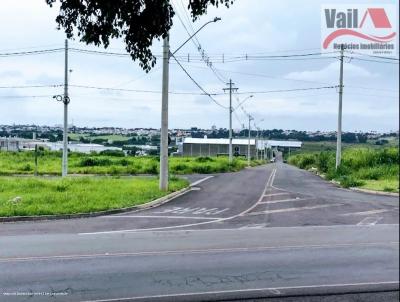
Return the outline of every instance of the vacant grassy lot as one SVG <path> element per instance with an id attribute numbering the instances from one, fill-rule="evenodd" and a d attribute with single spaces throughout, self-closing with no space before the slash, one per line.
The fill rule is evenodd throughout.
<path id="1" fill-rule="evenodd" d="M 61 214 L 85 213 L 120 208 L 142 204 L 163 196 L 169 193 L 183 188 L 189 185 L 187 181 L 175 178 L 170 180 L 170 192 L 161 192 L 158 188 L 158 180 L 155 178 L 142 178 L 138 177 L 132 178 L 98 177 L 80 177 L 60 179 L 61 178 L 25 177 L 0 177 L 0 217 Z"/>
<path id="2" fill-rule="evenodd" d="M 159 170 L 159 158 L 150 156 L 146 157 L 130 157 L 94 154 L 69 153 L 69 173 L 76 174 L 124 175 L 147 174 L 157 174 Z M 247 166 L 247 161 L 243 159 L 235 159 L 233 163 L 229 165 L 228 158 L 224 157 L 170 157 L 170 173 L 175 174 L 210 173 L 237 171 Z M 29 151 L 25 152 L 0 152 L 0 175 L 30 174 L 34 174 L 34 152 Z M 38 159 L 38 175 L 60 175 L 61 171 L 61 152 L 42 151 Z M 252 165 L 257 165 L 263 163 L 263 161 L 252 161 Z"/>
<path id="3" fill-rule="evenodd" d="M 289 158 L 289 163 L 303 169 L 308 169 L 312 167 L 317 168 L 319 172 L 325 174 L 327 179 L 334 179 L 340 182 L 343 187 L 362 187 L 367 189 L 378 190 L 393 192 L 399 192 L 399 148 L 391 147 L 393 148 L 370 149 L 366 148 L 349 148 L 345 150 L 342 155 L 342 163 L 338 170 L 335 169 L 335 152 L 328 151 L 309 153 L 305 153 L 294 155 Z"/>

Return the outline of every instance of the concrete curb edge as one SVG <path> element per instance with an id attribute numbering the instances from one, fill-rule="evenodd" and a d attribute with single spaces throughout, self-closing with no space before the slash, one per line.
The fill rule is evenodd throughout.
<path id="1" fill-rule="evenodd" d="M 99 216 L 117 214 L 132 211 L 137 211 L 151 208 L 159 206 L 168 202 L 179 196 L 191 191 L 193 185 L 189 185 L 189 186 L 179 190 L 171 193 L 159 198 L 143 204 L 124 208 L 102 211 L 87 213 L 65 214 L 48 215 L 34 216 L 24 216 L 4 217 L 0 217 L 0 223 L 5 222 L 33 221 L 55 220 L 84 218 L 97 217 Z"/>

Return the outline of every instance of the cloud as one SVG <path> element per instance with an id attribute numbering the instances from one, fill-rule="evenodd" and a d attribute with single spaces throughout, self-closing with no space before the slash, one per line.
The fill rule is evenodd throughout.
<path id="1" fill-rule="evenodd" d="M 340 65 L 338 61 L 337 62 L 333 62 L 327 65 L 321 69 L 314 70 L 296 71 L 288 73 L 283 77 L 286 79 L 298 80 L 315 81 L 324 81 L 337 82 L 339 77 Z M 364 78 L 372 79 L 380 77 L 380 74 L 378 73 L 367 70 L 367 69 L 357 65 L 349 63 L 344 63 L 344 74 L 346 79 L 353 78 L 359 79 Z"/>

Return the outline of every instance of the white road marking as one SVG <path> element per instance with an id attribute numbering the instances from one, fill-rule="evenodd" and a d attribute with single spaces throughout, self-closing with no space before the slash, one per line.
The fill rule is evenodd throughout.
<path id="1" fill-rule="evenodd" d="M 261 204 L 271 204 L 284 202 L 293 201 L 307 200 L 311 200 L 313 198 L 305 198 L 295 197 L 297 198 L 287 199 L 279 200 L 267 201 L 263 201 L 259 203 Z"/>
<path id="2" fill-rule="evenodd" d="M 270 175 L 270 176 L 267 181 L 266 185 L 262 194 L 256 203 L 252 206 L 236 216 L 236 217 L 243 216 L 250 212 L 259 205 L 267 191 L 267 190 L 271 188 L 273 181 L 275 177 L 276 172 L 276 168 L 274 168 Z"/>
<path id="3" fill-rule="evenodd" d="M 345 224 L 339 224 L 335 225 L 319 225 L 311 226 L 313 225 L 307 226 L 289 226 L 285 227 L 275 226 L 271 226 L 268 228 L 275 229 L 304 229 L 311 228 L 309 229 L 332 228 L 359 228 L 360 226 Z M 123 232 L 132 233 L 143 233 L 151 231 L 154 232 L 163 232 L 165 228 L 161 227 L 160 228 L 144 229 L 133 229 L 122 231 L 113 231 L 90 233 L 79 233 L 76 235 L 89 235 L 123 233 Z M 227 231 L 242 231 L 246 229 L 230 228 L 212 228 L 210 229 L 177 229 L 172 232 L 182 232 L 186 233 L 191 232 L 204 232 Z M 216 224 L 223 223 L 224 219 L 219 219 L 215 221 L 209 222 L 194 223 L 186 226 L 196 226 L 211 223 Z M 381 224 L 373 226 L 375 227 L 394 226 L 398 227 L 400 224 Z M 177 228 L 177 226 L 170 227 L 166 227 L 168 230 L 172 228 Z M 178 226 L 181 227 L 181 225 Z"/>
<path id="4" fill-rule="evenodd" d="M 382 219 L 382 217 L 367 217 L 365 218 L 358 223 L 357 226 L 371 226 L 375 225 L 378 221 Z"/>
<path id="5" fill-rule="evenodd" d="M 260 224 L 253 224 L 245 225 L 245 226 L 238 228 L 241 229 L 259 229 L 267 227 L 268 225 L 267 223 L 264 223 Z"/>
<path id="6" fill-rule="evenodd" d="M 265 194 L 264 197 L 272 196 L 283 195 L 288 195 L 292 193 L 289 192 L 283 192 L 279 193 L 275 193 L 269 194 Z"/>
<path id="7" fill-rule="evenodd" d="M 271 246 L 249 247 L 216 248 L 206 249 L 178 250 L 152 251 L 125 252 L 111 253 L 109 252 L 93 254 L 78 254 L 64 255 L 42 256 L 37 256 L 0 258 L 0 262 L 35 261 L 39 261 L 63 259 L 99 258 L 112 257 L 126 257 L 149 256 L 160 256 L 180 254 L 205 254 L 210 253 L 243 252 L 254 252 L 274 250 L 308 249 L 306 248 L 317 249 L 344 248 L 371 246 L 399 245 L 399 242 L 361 242 L 359 243 L 349 243 L 327 244 L 293 245 Z"/>
<path id="8" fill-rule="evenodd" d="M 187 207 L 188 208 L 180 207 L 171 207 L 173 208 L 168 208 L 162 211 L 154 212 L 152 213 L 160 214 L 164 214 L 168 213 L 175 214 L 186 214 L 188 213 L 196 215 L 201 214 L 210 215 L 214 215 L 222 213 L 229 210 L 231 208 L 226 208 L 222 209 L 218 208 L 203 208 L 197 207 L 193 208 Z"/>
<path id="9" fill-rule="evenodd" d="M 257 215 L 268 214 L 275 213 L 290 212 L 304 210 L 311 210 L 315 209 L 331 207 L 336 206 L 341 206 L 344 204 L 338 204 L 340 203 L 336 204 L 319 205 L 315 206 L 307 206 L 303 207 L 289 208 L 273 210 L 262 211 L 250 213 L 246 214 L 250 216 Z"/>
<path id="10" fill-rule="evenodd" d="M 276 168 L 274 168 L 269 177 L 267 181 L 264 189 L 260 197 L 256 203 L 252 206 L 246 210 L 238 214 L 228 217 L 222 219 L 218 219 L 214 221 L 210 221 L 195 223 L 188 224 L 163 227 L 148 228 L 136 229 L 121 230 L 109 231 L 91 232 L 83 233 L 78 233 L 78 235 L 89 235 L 108 234 L 112 234 L 125 233 L 141 231 L 149 231 L 166 230 L 179 228 L 196 226 L 208 224 L 213 223 L 217 223 L 236 218 L 248 212 L 255 208 L 262 199 L 266 192 L 269 187 L 270 189 L 270 184 L 276 172 Z"/>
<path id="11" fill-rule="evenodd" d="M 181 219 L 193 219 L 208 220 L 212 220 L 221 219 L 221 217 L 204 217 L 194 216 L 196 217 L 190 216 L 172 216 L 154 215 L 116 215 L 112 216 L 107 216 L 107 218 L 159 218 L 176 219 L 174 218 Z"/>
<path id="12" fill-rule="evenodd" d="M 370 215 L 382 213 L 390 211 L 386 209 L 381 209 L 379 210 L 374 210 L 358 212 L 348 213 L 342 214 L 339 216 L 350 216 L 355 215 L 357 216 Z"/>
<path id="13" fill-rule="evenodd" d="M 204 178 L 196 181 L 189 185 L 192 187 L 193 187 L 209 179 L 215 177 L 213 176 L 208 176 Z"/>
<path id="14" fill-rule="evenodd" d="M 80 301 L 83 302 L 102 302 L 125 301 L 129 301 L 147 299 L 151 299 L 170 298 L 171 301 L 179 297 L 185 297 L 206 295 L 229 294 L 236 294 L 249 292 L 266 291 L 278 295 L 277 291 L 278 292 L 286 290 L 306 289 L 319 288 L 351 287 L 367 286 L 380 285 L 398 285 L 399 279 L 394 281 L 381 281 L 373 282 L 353 283 L 331 284 L 320 284 L 297 286 L 278 287 L 262 288 L 245 289 L 233 290 L 211 291 L 197 292 L 185 293 L 165 294 L 161 295 L 141 296 L 118 298 L 90 300 Z"/>

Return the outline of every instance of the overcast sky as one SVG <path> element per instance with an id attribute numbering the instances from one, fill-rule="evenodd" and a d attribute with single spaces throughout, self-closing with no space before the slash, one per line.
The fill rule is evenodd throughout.
<path id="1" fill-rule="evenodd" d="M 223 7 L 209 9 L 208 14 L 192 25 L 194 29 L 216 16 L 222 17 L 221 21 L 209 25 L 199 33 L 198 40 L 225 81 L 231 78 L 242 93 L 247 92 L 316 87 L 326 84 L 337 85 L 339 77 L 339 62 L 336 58 L 311 60 L 254 60 L 218 63 L 223 57 L 260 54 L 278 55 L 320 51 L 321 27 L 321 1 L 267 0 L 236 0 L 230 9 Z M 399 119 L 398 64 L 384 64 L 352 60 L 345 63 L 344 72 L 343 127 L 345 131 L 362 130 L 398 130 Z M 244 109 L 253 116 L 260 127 L 266 129 L 278 128 L 304 130 L 336 130 L 338 95 L 336 89 L 256 94 L 244 104 Z M 80 126 L 160 127 L 161 94 L 157 93 L 143 93 L 86 89 L 71 87 L 70 122 Z M 44 0 L 2 0 L 0 15 L 0 52 L 25 51 L 63 47 L 65 35 L 56 29 L 55 17 L 58 10 L 47 6 Z M 150 74 L 143 72 L 130 58 L 70 53 L 71 84 L 157 91 L 161 91 L 161 59 Z M 169 108 L 170 128 L 186 128 L 195 126 L 209 129 L 212 125 L 219 127 L 228 127 L 228 111 L 216 105 L 196 87 L 178 65 L 170 64 L 170 91 L 199 93 L 196 95 L 184 95 L 170 94 Z M 62 106 L 47 95 L 60 94 L 64 91 L 60 88 L 0 89 L 0 124 L 31 124 L 52 125 L 62 123 Z M 63 84 L 64 56 L 62 52 L 52 54 L 18 57 L 0 57 L 0 86 Z M 225 86 L 205 63 L 186 59 L 182 63 L 195 80 L 209 93 L 221 93 Z M 176 49 L 188 36 L 179 19 L 175 16 L 171 39 L 171 50 Z M 234 127 L 238 129 L 247 121 L 244 113 L 239 107 L 233 120 Z M 199 55 L 193 43 L 189 43 L 179 51 L 180 56 Z M 174 0 L 175 6 L 183 21 L 189 26 L 181 1 L 186 5 L 187 0 Z M 107 51 L 124 52 L 122 41 L 114 41 Z M 226 107 L 229 101 L 228 95 L 219 95 L 214 98 Z M 75 40 L 70 42 L 71 47 L 89 49 L 94 49 Z M 234 95 L 233 105 L 246 98 L 249 94 Z M 161 42 L 155 41 L 153 49 L 156 54 L 161 54 Z M 47 96 L 32 98 L 23 98 L 14 96 Z M 349 3 L 349 1 L 329 1 L 329 3 Z M 398 1 L 379 1 L 383 3 L 398 3 Z M 366 3 L 352 0 L 351 3 Z M 378 89 L 373 90 L 352 86 Z"/>

